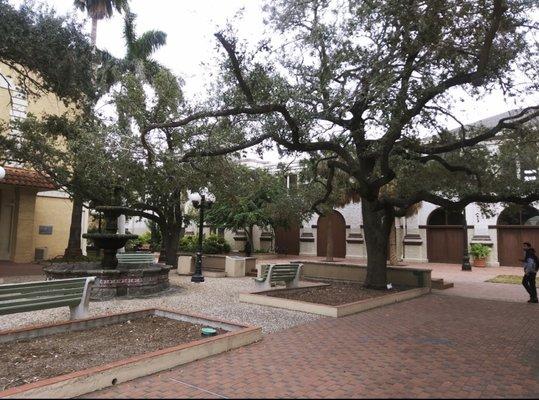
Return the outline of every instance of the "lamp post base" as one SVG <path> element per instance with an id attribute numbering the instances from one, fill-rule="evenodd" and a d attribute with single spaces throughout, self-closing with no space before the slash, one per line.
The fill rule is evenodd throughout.
<path id="1" fill-rule="evenodd" d="M 196 275 L 192 275 L 191 280 L 191 282 L 200 283 L 205 281 L 205 279 L 203 275 L 198 275 L 194 274 Z"/>
<path id="2" fill-rule="evenodd" d="M 202 254 L 200 251 L 196 253 L 195 269 L 195 273 L 194 273 L 191 278 L 191 282 L 200 283 L 205 281 L 204 277 L 202 274 Z"/>
<path id="3" fill-rule="evenodd" d="M 463 261 L 461 270 L 464 271 L 470 271 L 472 270 L 472 266 L 470 262 L 469 258 L 465 258 Z"/>

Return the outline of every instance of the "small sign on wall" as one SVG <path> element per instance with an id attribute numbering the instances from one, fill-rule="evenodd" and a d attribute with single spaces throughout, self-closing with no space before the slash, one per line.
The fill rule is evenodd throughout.
<path id="1" fill-rule="evenodd" d="M 40 225 L 39 228 L 39 234 L 42 235 L 52 235 L 53 231 L 53 226 L 44 226 Z"/>

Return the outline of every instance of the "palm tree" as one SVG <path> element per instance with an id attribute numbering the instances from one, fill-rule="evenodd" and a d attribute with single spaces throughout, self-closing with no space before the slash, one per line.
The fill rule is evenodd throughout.
<path id="1" fill-rule="evenodd" d="M 136 15 L 128 11 L 125 16 L 124 29 L 124 37 L 126 44 L 126 55 L 122 63 L 123 72 L 130 72 L 135 74 L 142 80 L 151 83 L 153 78 L 158 72 L 165 68 L 151 58 L 152 54 L 166 43 L 167 34 L 163 31 L 153 30 L 147 31 L 137 37 L 135 30 L 135 23 Z"/>
<path id="2" fill-rule="evenodd" d="M 119 13 L 128 12 L 128 0 L 74 0 L 75 7 L 83 11 L 86 11 L 92 20 L 91 44 L 95 47 L 97 34 L 97 24 L 99 20 L 106 18 L 110 18 L 113 14 L 115 8 Z"/>
<path id="3" fill-rule="evenodd" d="M 97 24 L 98 20 L 112 16 L 114 8 L 119 12 L 128 11 L 128 0 L 74 0 L 75 7 L 79 9 L 87 12 L 92 19 L 92 24 L 91 43 L 94 48 L 94 50 L 96 46 Z M 76 258 L 82 256 L 81 244 L 82 224 L 83 207 L 84 199 L 80 194 L 75 192 L 73 196 L 73 204 L 70 227 L 70 232 L 67 246 L 64 253 L 64 258 L 69 259 Z"/>

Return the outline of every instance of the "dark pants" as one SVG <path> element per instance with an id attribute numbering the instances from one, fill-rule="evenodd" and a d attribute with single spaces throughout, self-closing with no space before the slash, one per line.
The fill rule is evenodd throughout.
<path id="1" fill-rule="evenodd" d="M 529 294 L 530 295 L 530 299 L 535 300 L 537 300 L 536 278 L 536 277 L 536 273 L 526 273 L 522 279 L 522 283 L 526 290 Z"/>

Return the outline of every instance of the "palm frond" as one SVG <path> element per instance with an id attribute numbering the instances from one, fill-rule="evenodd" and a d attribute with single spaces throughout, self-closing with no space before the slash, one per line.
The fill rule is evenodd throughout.
<path id="1" fill-rule="evenodd" d="M 135 45 L 136 51 L 136 57 L 140 59 L 146 59 L 159 48 L 166 44 L 167 34 L 162 31 L 152 30 L 146 32 L 139 37 L 136 41 Z"/>

